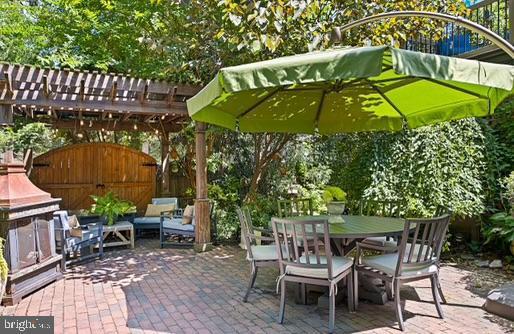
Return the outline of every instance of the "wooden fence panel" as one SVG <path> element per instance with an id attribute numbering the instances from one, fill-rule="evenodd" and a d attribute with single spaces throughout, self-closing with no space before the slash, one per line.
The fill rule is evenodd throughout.
<path id="1" fill-rule="evenodd" d="M 155 195 L 157 166 L 154 158 L 139 151 L 120 145 L 104 143 L 90 143 L 69 146 L 53 150 L 34 159 L 34 166 L 31 176 L 32 181 L 40 188 L 51 193 L 53 197 L 62 197 L 61 207 L 68 210 L 89 209 L 92 203 L 90 195 L 102 195 L 112 190 L 122 199 L 131 201 L 135 204 L 140 212 L 144 211 L 147 205 Z"/>

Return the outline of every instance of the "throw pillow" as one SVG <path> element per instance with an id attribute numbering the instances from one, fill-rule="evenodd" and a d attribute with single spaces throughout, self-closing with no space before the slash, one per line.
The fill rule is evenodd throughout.
<path id="1" fill-rule="evenodd" d="M 193 219 L 194 211 L 194 206 L 192 205 L 187 205 L 185 209 L 184 209 L 182 221 L 182 225 L 191 224 Z"/>
<path id="2" fill-rule="evenodd" d="M 145 217 L 159 217 L 163 211 L 172 211 L 176 209 L 176 208 L 175 204 L 159 204 L 161 205 L 148 204 L 147 209 L 145 215 Z"/>

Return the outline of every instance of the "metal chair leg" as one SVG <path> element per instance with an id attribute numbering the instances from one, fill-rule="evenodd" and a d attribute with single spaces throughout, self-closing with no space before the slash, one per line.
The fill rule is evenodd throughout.
<path id="1" fill-rule="evenodd" d="M 347 299 L 349 312 L 354 312 L 354 292 L 353 281 L 354 283 L 353 274 L 353 270 L 347 275 L 349 276 L 347 280 Z"/>
<path id="2" fill-rule="evenodd" d="M 358 275 L 358 271 L 354 269 L 353 272 L 353 281 L 354 279 L 353 286 L 353 293 L 354 307 L 354 311 L 357 311 L 358 307 L 359 299 L 359 293 L 358 288 L 359 290 Z"/>
<path id="3" fill-rule="evenodd" d="M 387 281 L 386 280 L 384 284 L 388 300 L 393 300 L 393 291 L 391 282 Z"/>
<path id="4" fill-rule="evenodd" d="M 279 312 L 278 323 L 282 324 L 284 322 L 285 310 L 285 297 L 286 291 L 285 280 L 283 280 L 280 282 L 281 286 L 281 293 L 280 308 Z"/>
<path id="5" fill-rule="evenodd" d="M 253 262 L 252 261 L 251 270 L 251 275 L 247 290 L 243 298 L 243 302 L 247 302 L 249 294 L 250 294 L 251 290 L 253 287 L 254 286 L 257 274 L 257 268 Z"/>
<path id="6" fill-rule="evenodd" d="M 437 280 L 436 276 L 432 276 L 430 277 L 431 283 L 431 287 L 432 293 L 436 307 L 438 313 L 440 318 L 443 319 L 444 317 L 442 309 L 439 301 L 439 297 L 437 289 Z"/>
<path id="7" fill-rule="evenodd" d="M 400 295 L 400 281 L 396 279 L 395 279 L 393 283 L 394 296 L 395 308 L 397 320 L 399 324 L 400 330 L 404 331 L 405 330 L 404 326 L 403 317 L 401 306 Z"/>
<path id="8" fill-rule="evenodd" d="M 336 297 L 335 293 L 331 293 L 329 296 L 329 333 L 333 333 L 334 329 L 335 317 L 335 297 Z"/>
<path id="9" fill-rule="evenodd" d="M 437 288 L 441 303 L 446 304 L 447 302 L 444 296 L 440 282 L 439 275 L 438 273 L 436 276 L 436 278 Z"/>

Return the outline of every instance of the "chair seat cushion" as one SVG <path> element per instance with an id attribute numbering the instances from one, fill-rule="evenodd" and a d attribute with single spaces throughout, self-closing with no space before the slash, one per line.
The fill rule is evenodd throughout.
<path id="1" fill-rule="evenodd" d="M 278 260 L 276 245 L 252 245 L 251 248 L 252 253 L 253 257 L 253 260 L 260 261 L 269 261 Z M 248 255 L 246 259 L 251 260 Z M 187 226 L 191 226 L 189 225 L 184 225 Z"/>
<path id="2" fill-rule="evenodd" d="M 397 246 L 397 242 L 391 239 L 392 240 L 387 240 L 387 237 L 370 237 L 363 240 L 362 243 L 378 246 L 383 247 L 389 247 L 393 248 Z"/>
<path id="3" fill-rule="evenodd" d="M 184 225 L 181 218 L 171 218 L 173 219 L 166 218 L 163 222 L 163 227 L 165 230 L 168 229 L 180 231 L 190 232 L 194 232 L 195 228 L 195 225 L 189 224 Z"/>
<path id="4" fill-rule="evenodd" d="M 389 275 L 393 276 L 395 273 L 398 260 L 398 256 L 397 252 L 392 254 L 386 254 L 374 256 L 362 257 L 362 264 L 379 270 Z M 403 269 L 401 273 L 402 276 L 413 276 L 427 274 L 437 272 L 438 268 L 435 264 L 427 266 L 420 266 L 415 268 Z"/>
<path id="5" fill-rule="evenodd" d="M 299 267 L 287 265 L 285 270 L 286 274 L 291 275 L 307 277 L 315 278 L 328 279 L 328 268 L 311 268 Z M 334 256 L 332 258 L 332 277 L 336 277 L 346 270 L 352 267 L 353 263 L 353 258 Z M 317 263 L 316 256 L 312 254 L 308 256 L 311 264 Z M 327 264 L 327 258 L 324 256 L 320 256 L 320 264 Z M 307 259 L 305 255 L 300 257 L 300 263 L 307 263 Z"/>

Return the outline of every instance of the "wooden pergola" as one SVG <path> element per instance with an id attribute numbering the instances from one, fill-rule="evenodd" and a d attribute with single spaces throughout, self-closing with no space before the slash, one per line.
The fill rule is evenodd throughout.
<path id="1" fill-rule="evenodd" d="M 47 123 L 57 129 L 70 129 L 77 132 L 92 131 L 151 131 L 161 136 L 162 163 L 163 169 L 168 166 L 169 132 L 178 132 L 191 122 L 188 115 L 185 101 L 197 93 L 201 87 L 133 77 L 129 75 L 62 69 L 43 68 L 27 65 L 0 63 L 0 125 L 11 125 L 15 114 L 35 121 Z M 205 131 L 207 125 L 196 123 L 196 199 L 195 203 L 196 221 L 196 242 L 199 249 L 205 250 L 210 241 L 209 207 L 207 193 L 206 154 Z M 163 187 L 164 191 L 169 190 L 169 174 L 164 172 Z"/>

